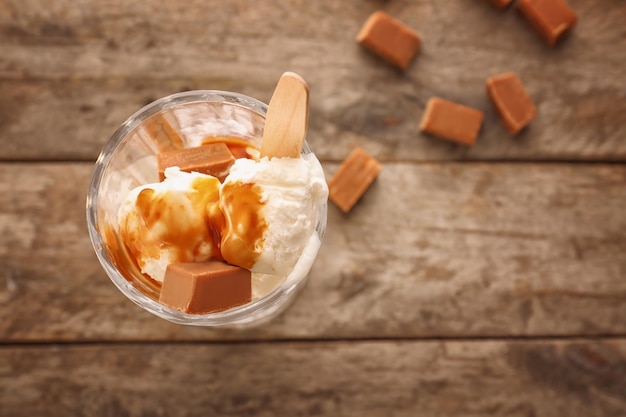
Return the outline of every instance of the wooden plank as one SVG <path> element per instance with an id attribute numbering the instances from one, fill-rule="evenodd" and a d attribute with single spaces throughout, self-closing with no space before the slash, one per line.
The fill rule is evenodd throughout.
<path id="1" fill-rule="evenodd" d="M 626 35 L 626 7 L 617 1 L 571 0 L 581 19 L 569 38 L 556 48 L 548 48 L 514 10 L 497 11 L 485 1 L 373 2 L 363 3 L 331 1 L 275 0 L 253 7 L 245 0 L 209 3 L 196 1 L 148 0 L 134 6 L 120 0 L 103 2 L 58 0 L 53 6 L 42 0 L 2 2 L 0 20 L 0 134 L 3 138 L 0 159 L 94 159 L 106 139 L 124 119 L 150 99 L 186 89 L 223 89 L 239 91 L 267 102 L 282 71 L 292 70 L 304 75 L 311 87 L 310 139 L 323 160 L 342 160 L 355 145 L 363 146 L 373 155 L 384 160 L 500 160 L 505 159 L 626 160 L 626 66 L 626 49 L 618 47 Z M 381 8 L 422 33 L 424 48 L 407 73 L 399 73 L 358 46 L 353 39 L 370 12 Z M 426 99 L 435 95 L 484 110 L 487 115 L 477 145 L 470 149 L 425 136 L 417 130 Z M 506 71 L 517 71 L 540 111 L 528 130 L 514 139 L 507 134 L 486 96 L 485 78 Z"/>
<path id="2" fill-rule="evenodd" d="M 85 345 L 0 347 L 0 406 L 4 416 L 139 416 L 152 415 L 187 416 L 223 415 L 234 416 L 358 416 L 515 416 L 622 417 L 626 408 L 626 340 L 604 341 L 517 342 L 513 341 L 443 342 L 280 343 L 192 345 Z"/>
<path id="3" fill-rule="evenodd" d="M 152 316 L 125 299 L 105 276 L 94 255 L 87 234 L 84 216 L 84 201 L 92 165 L 88 163 L 0 163 L 0 338 L 6 341 L 47 340 L 175 340 L 426 337 L 574 335 L 626 335 L 626 234 L 626 166 L 593 164 L 500 164 L 468 163 L 423 164 L 387 163 L 373 186 L 348 216 L 332 205 L 329 210 L 328 231 L 307 287 L 289 311 L 265 327 L 243 331 L 213 331 L 174 325 Z M 337 168 L 337 163 L 324 165 L 328 176 Z"/>

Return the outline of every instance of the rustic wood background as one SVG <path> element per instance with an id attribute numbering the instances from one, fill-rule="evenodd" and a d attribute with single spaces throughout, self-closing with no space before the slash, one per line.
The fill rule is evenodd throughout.
<path id="1" fill-rule="evenodd" d="M 0 416 L 485 416 L 626 416 L 626 3 L 622 0 L 568 0 L 581 18 L 573 33 L 556 48 L 548 48 L 513 8 L 501 12 L 483 0 L 247 1 L 0 0 Z M 188 89 L 234 90 L 268 101 L 279 75 L 287 69 L 302 74 L 311 87 L 310 142 L 330 176 L 353 147 L 360 145 L 384 164 L 380 178 L 348 216 L 331 205 L 327 235 L 306 289 L 286 313 L 264 327 L 242 330 L 192 328 L 171 324 L 148 314 L 124 298 L 110 282 L 96 260 L 86 231 L 84 202 L 93 163 L 105 141 L 128 115 L 157 97 Z M 362 23 L 374 10 L 385 10 L 421 33 L 425 47 L 407 72 L 397 72 L 353 41 Z M 487 115 L 477 144 L 469 149 L 420 134 L 417 127 L 426 101 L 433 94 L 482 109 Z M 538 118 L 519 137 L 509 137 L 486 96 L 485 78 L 506 71 L 517 71 L 538 107 Z"/>

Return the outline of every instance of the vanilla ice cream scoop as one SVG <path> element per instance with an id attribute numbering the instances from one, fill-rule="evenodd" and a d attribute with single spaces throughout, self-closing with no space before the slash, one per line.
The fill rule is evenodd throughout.
<path id="1" fill-rule="evenodd" d="M 219 207 L 219 197 L 220 183 L 217 178 L 204 174 L 182 172 L 177 166 L 165 169 L 165 178 L 162 182 L 140 186 L 132 190 L 120 207 L 118 214 L 119 233 L 122 240 L 142 271 L 157 281 L 162 281 L 168 264 L 182 262 L 201 262 L 214 258 L 221 259 L 219 248 L 221 230 L 224 224 L 224 219 Z"/>
<path id="2" fill-rule="evenodd" d="M 315 158 L 306 155 L 300 158 L 263 158 L 258 161 L 238 158 L 221 188 L 220 205 L 226 223 L 222 233 L 221 248 L 222 255 L 227 262 L 246 268 L 255 273 L 287 276 L 296 264 L 314 231 L 317 220 L 317 208 L 326 202 L 328 191 L 321 166 Z"/>

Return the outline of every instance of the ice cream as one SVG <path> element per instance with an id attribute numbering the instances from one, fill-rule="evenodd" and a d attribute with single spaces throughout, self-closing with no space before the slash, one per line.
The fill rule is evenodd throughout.
<path id="1" fill-rule="evenodd" d="M 177 167 L 166 168 L 164 181 L 141 186 L 131 191 L 118 212 L 120 235 L 130 253 L 136 260 L 142 272 L 162 283 L 167 265 L 185 262 L 201 262 L 213 259 L 224 259 L 229 263 L 249 270 L 256 274 L 278 275 L 285 277 L 292 271 L 315 232 L 318 207 L 326 202 L 328 190 L 320 163 L 312 155 L 299 158 L 263 158 L 258 161 L 244 158 L 236 160 L 222 185 L 215 177 L 195 172 L 183 172 Z"/>
<path id="2" fill-rule="evenodd" d="M 222 234 L 221 246 L 222 256 L 230 263 L 250 270 L 255 273 L 278 275 L 286 275 L 293 269 L 310 237 L 314 233 L 317 207 L 327 200 L 328 191 L 322 170 L 316 159 L 304 157 L 300 158 L 263 158 L 258 161 L 247 159 L 238 159 L 232 167 L 230 173 L 223 184 L 220 196 L 220 206 L 227 222 Z"/>
<path id="3" fill-rule="evenodd" d="M 205 174 L 182 172 L 177 166 L 165 169 L 165 181 L 139 186 L 130 192 L 118 211 L 119 234 L 131 256 L 135 259 L 142 272 L 157 281 L 162 282 L 168 264 L 180 262 L 200 262 L 214 258 L 221 259 L 219 248 L 221 231 L 224 221 L 219 205 L 220 181 L 216 178 Z"/>

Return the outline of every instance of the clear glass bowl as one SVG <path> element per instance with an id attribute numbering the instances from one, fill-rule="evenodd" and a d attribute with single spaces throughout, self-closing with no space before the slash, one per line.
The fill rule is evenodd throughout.
<path id="1" fill-rule="evenodd" d="M 260 148 L 267 109 L 267 105 L 251 97 L 231 92 L 208 90 L 198 90 L 180 93 L 162 98 L 142 108 L 124 122 L 105 145 L 95 164 L 86 201 L 86 211 L 89 234 L 98 259 L 109 277 L 122 293 L 138 305 L 151 313 L 175 323 L 200 326 L 246 325 L 263 323 L 286 308 L 305 284 L 314 256 L 301 268 L 287 276 L 274 290 L 248 304 L 222 312 L 205 314 L 189 314 L 164 306 L 158 302 L 159 284 L 144 276 L 129 259 L 117 235 L 117 211 L 128 192 L 137 186 L 158 181 L 157 166 L 157 155 L 161 150 L 200 145 L 206 137 L 236 137 L 249 144 L 248 153 L 252 154 Z M 326 227 L 327 205 L 318 206 L 316 232 L 321 243 Z M 304 143 L 302 154 L 317 161 L 308 144 Z"/>

